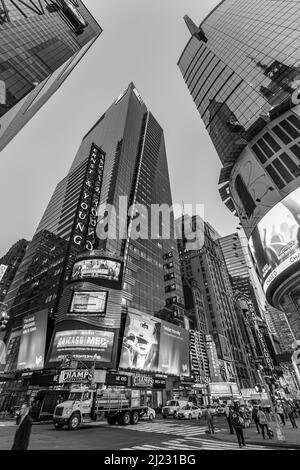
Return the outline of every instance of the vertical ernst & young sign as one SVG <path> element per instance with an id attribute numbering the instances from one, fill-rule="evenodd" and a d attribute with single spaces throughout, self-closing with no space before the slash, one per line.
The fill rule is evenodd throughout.
<path id="1" fill-rule="evenodd" d="M 95 235 L 97 223 L 97 212 L 100 199 L 103 176 L 105 157 L 104 152 L 94 144 L 92 144 L 90 155 L 88 162 L 85 179 L 80 197 L 78 208 L 73 227 L 72 241 L 78 248 L 82 249 L 93 250 L 95 241 Z"/>

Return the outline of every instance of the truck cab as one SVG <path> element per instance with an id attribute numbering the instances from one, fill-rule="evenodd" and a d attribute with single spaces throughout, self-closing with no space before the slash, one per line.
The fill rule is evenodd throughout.
<path id="1" fill-rule="evenodd" d="M 54 412 L 53 419 L 54 424 L 57 429 L 61 429 L 66 424 L 70 430 L 77 429 L 80 423 L 88 423 L 95 419 L 93 412 L 93 408 L 95 393 L 96 391 L 92 389 L 71 389 L 68 400 L 57 405 Z"/>

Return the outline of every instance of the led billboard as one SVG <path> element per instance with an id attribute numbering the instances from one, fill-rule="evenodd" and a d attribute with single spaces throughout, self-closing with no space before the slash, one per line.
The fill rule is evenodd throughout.
<path id="1" fill-rule="evenodd" d="M 46 309 L 26 316 L 24 316 L 23 323 L 17 365 L 17 370 L 26 369 L 43 369 L 45 358 L 45 351 L 47 330 L 48 310 Z"/>
<path id="2" fill-rule="evenodd" d="M 260 278 L 262 282 L 264 291 L 266 292 L 274 280 L 287 269 L 300 261 L 300 188 L 298 188 L 271 209 L 258 224 L 252 233 L 249 243 L 250 249 L 254 258 Z"/>
<path id="3" fill-rule="evenodd" d="M 121 269 L 121 262 L 113 260 L 102 258 L 95 259 L 90 259 L 77 261 L 74 265 L 72 275 L 72 280 L 81 280 L 87 278 L 104 279 L 114 281 L 119 281 L 120 277 Z"/>
<path id="4" fill-rule="evenodd" d="M 75 291 L 72 298 L 71 305 L 69 311 L 74 314 L 92 314 L 97 315 L 105 313 L 107 300 L 108 292 L 101 292 L 79 291 Z"/>
<path id="5" fill-rule="evenodd" d="M 136 313 L 128 313 L 126 321 L 120 360 L 119 367 L 123 368 L 140 369 L 140 370 L 161 372 L 179 376 L 182 375 L 189 375 L 190 371 L 189 362 L 189 344 L 188 331 L 149 315 Z"/>
<path id="6" fill-rule="evenodd" d="M 115 334 L 114 332 L 108 331 L 84 329 L 76 329 L 72 330 L 56 331 L 51 350 L 49 363 L 55 363 L 60 362 L 70 354 L 75 360 L 79 360 L 84 362 L 89 361 L 98 361 L 104 363 L 110 363 L 112 360 L 113 346 Z"/>

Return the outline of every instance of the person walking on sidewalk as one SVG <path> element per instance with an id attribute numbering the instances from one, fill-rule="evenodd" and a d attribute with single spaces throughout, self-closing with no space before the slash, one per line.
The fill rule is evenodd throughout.
<path id="1" fill-rule="evenodd" d="M 289 417 L 290 420 L 293 428 L 297 428 L 296 422 L 295 419 L 295 410 L 294 406 L 290 403 L 289 402 L 286 406 L 286 412 Z"/>
<path id="2" fill-rule="evenodd" d="M 225 416 L 227 420 L 230 432 L 230 434 L 234 434 L 233 428 L 231 423 L 230 414 L 230 409 L 229 405 L 226 405 L 224 411 Z"/>
<path id="3" fill-rule="evenodd" d="M 258 417 L 257 414 L 258 416 L 258 410 L 257 406 L 254 406 L 252 412 L 252 416 L 254 423 L 255 423 L 258 434 L 260 434 L 260 429 Z"/>
<path id="4" fill-rule="evenodd" d="M 268 432 L 268 423 L 266 415 L 263 411 L 261 406 L 259 406 L 259 409 L 257 415 L 262 434 L 263 439 L 266 439 L 265 435 L 265 431 Z"/>
<path id="5" fill-rule="evenodd" d="M 243 428 L 244 422 L 243 418 L 240 412 L 235 410 L 232 406 L 230 412 L 230 416 L 231 424 L 234 429 L 237 436 L 238 443 L 240 448 L 241 448 L 246 445 L 245 444 L 243 432 Z"/>
<path id="6" fill-rule="evenodd" d="M 284 410 L 281 404 L 278 404 L 275 409 L 276 412 L 280 418 L 283 425 L 284 427 L 285 425 L 285 423 Z"/>
<path id="7" fill-rule="evenodd" d="M 208 406 L 207 404 L 207 409 L 205 410 L 204 417 L 207 423 L 208 427 L 208 432 L 214 434 L 214 425 L 213 420 L 214 416 L 212 411 L 209 404 Z"/>
<path id="8" fill-rule="evenodd" d="M 11 450 L 27 450 L 28 448 L 31 431 L 32 425 L 32 419 L 29 414 L 30 410 L 30 406 L 28 403 L 24 403 L 21 408 L 20 415 L 20 419 L 15 435 L 13 445 Z"/>

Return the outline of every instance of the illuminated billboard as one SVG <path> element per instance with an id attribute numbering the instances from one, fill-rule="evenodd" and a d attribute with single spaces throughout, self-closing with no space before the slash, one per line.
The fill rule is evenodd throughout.
<path id="1" fill-rule="evenodd" d="M 108 292 L 101 292 L 79 291 L 74 291 L 72 299 L 70 309 L 70 313 L 77 314 L 92 314 L 97 315 L 105 313 L 108 294 Z"/>
<path id="2" fill-rule="evenodd" d="M 254 258 L 260 278 L 262 282 L 264 291 L 266 292 L 274 280 L 287 269 L 300 261 L 300 188 L 298 188 L 271 209 L 258 224 L 252 233 L 249 243 L 250 249 Z"/>
<path id="3" fill-rule="evenodd" d="M 97 258 L 95 259 L 89 259 L 78 261 L 74 264 L 72 275 L 72 280 L 81 280 L 86 278 L 103 279 L 113 281 L 120 281 L 121 266 L 121 262 L 113 260 L 102 258 Z"/>
<path id="4" fill-rule="evenodd" d="M 104 363 L 111 363 L 112 357 L 115 333 L 111 331 L 84 329 L 69 329 L 71 330 L 56 331 L 51 349 L 49 363 L 58 363 L 65 359 L 69 355 L 71 355 L 73 359 L 85 362 L 88 361 L 98 361 Z"/>
<path id="5" fill-rule="evenodd" d="M 17 370 L 26 369 L 41 369 L 44 367 L 45 355 L 45 351 L 47 330 L 48 310 L 47 309 L 25 316 L 23 322 L 17 366 Z"/>
<path id="6" fill-rule="evenodd" d="M 179 376 L 182 375 L 189 375 L 190 371 L 189 362 L 189 342 L 188 331 L 149 315 L 136 313 L 128 313 L 126 321 L 119 367 L 166 373 Z"/>

